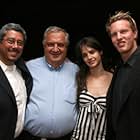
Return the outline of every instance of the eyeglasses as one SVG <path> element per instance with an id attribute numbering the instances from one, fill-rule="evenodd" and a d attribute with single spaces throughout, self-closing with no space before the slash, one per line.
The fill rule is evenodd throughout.
<path id="1" fill-rule="evenodd" d="M 24 45 L 24 41 L 20 40 L 16 40 L 12 38 L 8 38 L 6 39 L 2 39 L 5 41 L 10 45 L 15 45 L 16 42 L 17 46 L 19 46 L 23 47 Z"/>

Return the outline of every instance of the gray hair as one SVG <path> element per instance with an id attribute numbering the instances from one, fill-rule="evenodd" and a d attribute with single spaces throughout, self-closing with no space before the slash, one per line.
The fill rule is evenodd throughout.
<path id="1" fill-rule="evenodd" d="M 43 45 L 46 43 L 46 37 L 48 33 L 53 32 L 64 32 L 65 36 L 65 38 L 67 46 L 68 46 L 70 41 L 69 40 L 69 36 L 68 32 L 64 29 L 60 27 L 56 26 L 49 26 L 45 31 L 43 37 L 43 43 L 42 41 Z"/>
<path id="2" fill-rule="evenodd" d="M 9 24 L 5 24 L 0 30 L 0 43 L 2 41 L 7 32 L 7 31 L 12 30 L 19 32 L 22 34 L 24 39 L 24 43 L 25 43 L 27 39 L 27 35 L 25 30 L 22 28 L 20 24 L 12 23 L 7 23 Z"/>

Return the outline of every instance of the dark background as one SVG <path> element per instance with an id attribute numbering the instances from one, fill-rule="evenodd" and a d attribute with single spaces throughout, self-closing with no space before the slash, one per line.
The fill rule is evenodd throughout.
<path id="1" fill-rule="evenodd" d="M 3 4 L 1 4 L 0 13 L 0 27 L 9 22 L 13 22 L 21 24 L 26 31 L 28 37 L 23 54 L 24 59 L 27 60 L 34 58 L 39 57 L 43 55 L 43 51 L 42 42 L 43 34 L 46 28 L 51 25 L 56 25 L 66 29 L 69 33 L 71 42 L 69 47 L 68 56 L 71 60 L 75 60 L 74 48 L 77 42 L 81 37 L 91 35 L 95 36 L 101 43 L 104 47 L 105 52 L 108 57 L 115 57 L 114 49 L 108 36 L 105 30 L 105 24 L 110 13 L 111 15 L 114 11 L 119 10 L 130 11 L 132 15 L 136 21 L 139 29 L 140 29 L 140 9 L 139 2 L 134 0 L 129 1 L 127 0 L 114 1 L 100 0 L 84 0 L 80 1 L 80 0 L 71 1 L 67 0 L 63 1 L 59 0 L 48 0 L 44 1 L 40 0 L 29 1 L 19 1 L 10 0 L 8 1 L 3 1 Z"/>

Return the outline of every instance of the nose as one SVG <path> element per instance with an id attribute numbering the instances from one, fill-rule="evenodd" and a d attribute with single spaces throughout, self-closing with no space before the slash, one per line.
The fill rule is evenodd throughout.
<path id="1" fill-rule="evenodd" d="M 121 39 L 122 37 L 122 35 L 119 31 L 117 34 L 117 39 Z"/>
<path id="2" fill-rule="evenodd" d="M 55 43 L 53 49 L 53 51 L 57 52 L 59 49 L 59 48 L 57 44 L 58 43 Z"/>
<path id="3" fill-rule="evenodd" d="M 12 46 L 12 48 L 18 48 L 18 46 L 19 46 L 17 42 L 14 42 Z"/>
<path id="4" fill-rule="evenodd" d="M 89 54 L 87 54 L 87 58 L 90 59 L 93 57 Z"/>

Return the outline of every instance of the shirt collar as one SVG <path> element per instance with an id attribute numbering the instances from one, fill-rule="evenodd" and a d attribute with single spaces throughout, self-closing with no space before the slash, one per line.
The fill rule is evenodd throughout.
<path id="1" fill-rule="evenodd" d="M 136 60 L 135 57 L 136 59 L 137 55 L 140 55 L 140 47 L 138 47 L 128 60 L 127 63 L 128 64 L 131 66 L 133 66 Z"/>
<path id="2" fill-rule="evenodd" d="M 13 65 L 8 65 L 4 64 L 0 59 L 0 65 L 2 69 L 4 72 L 7 71 L 12 71 L 16 69 L 16 65 L 15 64 Z"/>
<path id="3" fill-rule="evenodd" d="M 48 67 L 50 71 L 60 71 L 64 64 L 64 63 L 60 65 L 59 66 L 59 67 L 55 68 L 50 64 L 49 64 L 46 59 L 47 68 Z"/>

